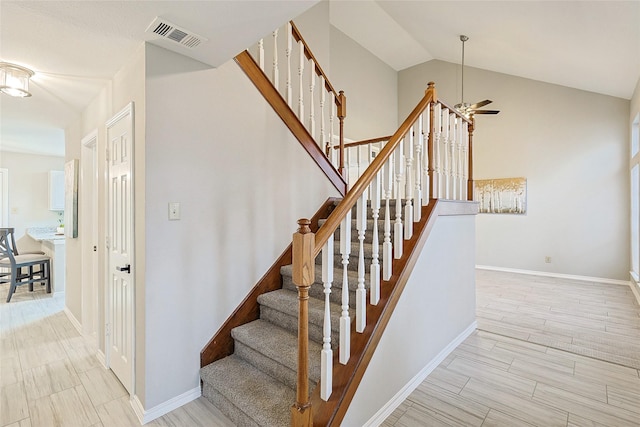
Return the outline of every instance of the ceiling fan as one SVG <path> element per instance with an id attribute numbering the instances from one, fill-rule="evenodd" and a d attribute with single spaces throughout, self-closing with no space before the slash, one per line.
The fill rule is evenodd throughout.
<path id="1" fill-rule="evenodd" d="M 461 102 L 454 106 L 461 114 L 468 118 L 476 114 L 497 114 L 501 111 L 497 110 L 480 110 L 478 109 L 494 102 L 490 100 L 486 100 L 478 102 L 473 104 L 469 104 L 464 102 L 464 56 L 465 42 L 469 40 L 469 37 L 465 35 L 460 35 L 459 37 L 462 43 L 462 83 L 461 98 Z"/>

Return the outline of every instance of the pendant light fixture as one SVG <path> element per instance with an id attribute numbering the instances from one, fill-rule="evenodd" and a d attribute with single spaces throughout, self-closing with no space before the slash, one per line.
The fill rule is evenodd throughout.
<path id="1" fill-rule="evenodd" d="M 35 74 L 32 70 L 15 64 L 4 62 L 0 62 L 0 92 L 16 97 L 29 97 L 32 95 L 29 91 L 29 80 Z"/>

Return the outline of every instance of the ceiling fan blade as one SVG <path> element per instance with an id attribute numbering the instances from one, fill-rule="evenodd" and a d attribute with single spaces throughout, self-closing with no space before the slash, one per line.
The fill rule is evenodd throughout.
<path id="1" fill-rule="evenodd" d="M 490 100 L 485 100 L 471 105 L 470 107 L 471 109 L 475 109 L 480 108 L 493 102 Z"/>
<path id="2" fill-rule="evenodd" d="M 497 114 L 501 111 L 497 110 L 477 110 L 473 111 L 473 114 Z"/>

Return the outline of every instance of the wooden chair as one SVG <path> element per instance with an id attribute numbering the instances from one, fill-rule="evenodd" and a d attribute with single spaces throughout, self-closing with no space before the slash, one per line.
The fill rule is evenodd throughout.
<path id="1" fill-rule="evenodd" d="M 9 272 L 4 272 L 0 273 L 0 283 L 9 283 L 10 287 L 6 302 L 10 302 L 12 296 L 18 285 L 29 284 L 29 290 L 33 292 L 33 283 L 41 282 L 46 288 L 46 293 L 51 293 L 50 268 L 50 258 L 42 253 L 29 253 L 19 254 L 15 243 L 14 232 L 14 228 L 0 228 L 0 268 L 5 269 L 9 269 Z M 23 268 L 27 269 L 26 273 L 21 272 Z M 34 271 L 35 266 L 39 266 L 39 269 Z"/>

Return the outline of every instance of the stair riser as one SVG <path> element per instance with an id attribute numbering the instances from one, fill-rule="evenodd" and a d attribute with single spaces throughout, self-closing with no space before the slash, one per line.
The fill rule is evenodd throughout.
<path id="1" fill-rule="evenodd" d="M 324 289 L 322 284 L 315 283 L 310 287 L 309 292 L 310 297 L 324 300 Z M 342 289 L 339 287 L 332 286 L 330 296 L 330 301 L 337 304 L 341 304 L 342 298 Z M 283 288 L 296 292 L 297 292 L 297 288 L 290 277 L 283 277 Z M 355 309 L 355 290 L 350 290 L 349 295 L 350 306 Z M 353 284 L 350 283 L 350 287 L 357 288 L 357 281 L 354 280 Z"/>
<path id="2" fill-rule="evenodd" d="M 226 416 L 237 426 L 250 427 L 261 427 L 253 419 L 248 416 L 241 410 L 219 392 L 211 385 L 205 382 L 203 386 L 203 396 L 208 400 Z"/>
<path id="3" fill-rule="evenodd" d="M 297 386 L 297 374 L 295 370 L 276 361 L 251 348 L 236 340 L 235 342 L 234 353 L 235 354 L 272 377 L 282 382 L 286 385 L 295 390 Z M 319 380 L 320 373 L 309 371 L 309 393 L 313 390 Z M 309 357 L 315 357 L 319 360 L 321 354 L 310 354 Z M 308 366 L 314 366 L 310 362 Z"/>
<path id="4" fill-rule="evenodd" d="M 348 270 L 357 272 L 358 270 L 359 256 L 357 251 L 350 254 L 349 259 Z M 333 264 L 335 269 L 334 272 L 334 277 L 339 274 L 342 275 L 343 270 L 342 257 L 339 253 L 335 253 L 334 260 Z M 371 253 L 367 253 L 365 249 L 365 254 L 364 258 L 365 264 L 365 268 L 368 273 L 372 260 Z M 382 246 L 378 256 L 379 263 L 381 266 L 382 262 Z M 321 268 L 321 258 L 316 259 L 316 268 Z"/>
<path id="5" fill-rule="evenodd" d="M 296 317 L 286 314 L 267 306 L 261 305 L 260 308 L 260 318 L 266 320 L 291 332 L 297 334 L 297 325 L 298 321 Z M 309 322 L 308 331 L 309 335 L 309 339 L 317 343 L 322 344 L 323 340 L 323 326 Z M 339 341 L 339 322 L 332 321 L 332 331 L 331 342 L 332 348 L 337 348 Z"/>

